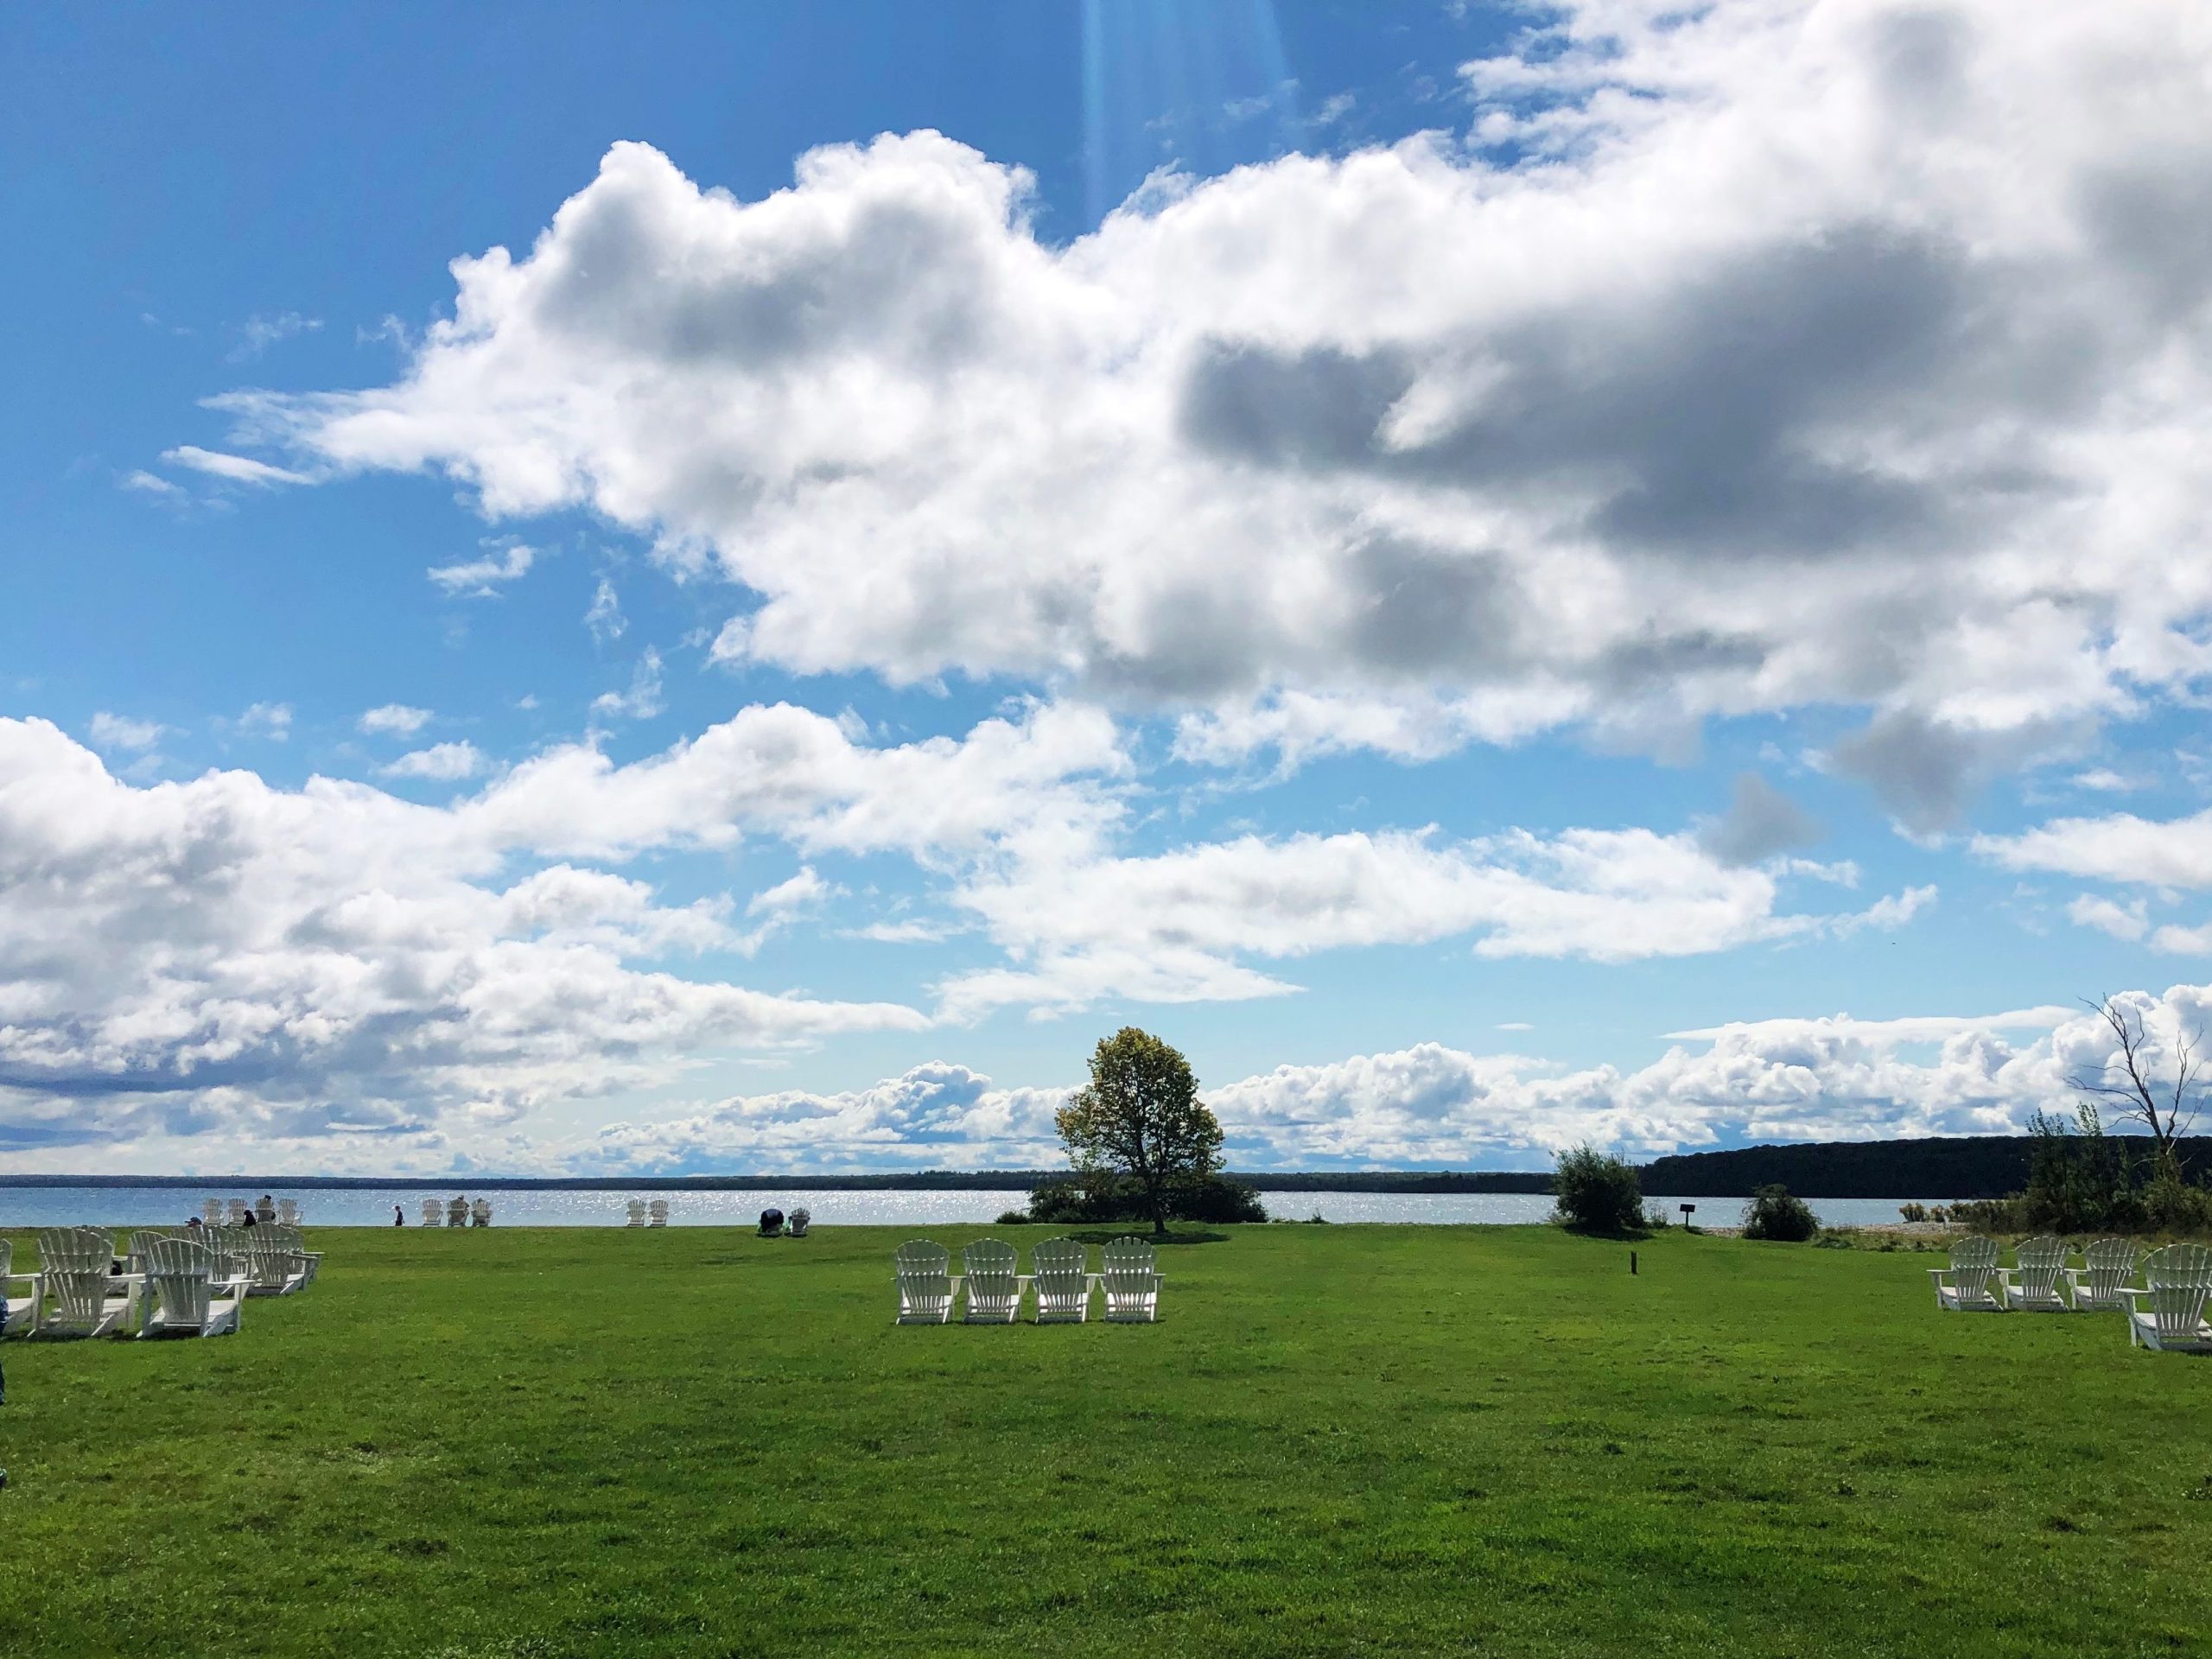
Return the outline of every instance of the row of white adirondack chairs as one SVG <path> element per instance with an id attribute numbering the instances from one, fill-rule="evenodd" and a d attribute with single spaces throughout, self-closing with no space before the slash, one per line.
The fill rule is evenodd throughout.
<path id="1" fill-rule="evenodd" d="M 447 1226 L 450 1227 L 487 1226 L 492 1224 L 493 1206 L 487 1198 L 481 1197 L 471 1201 L 463 1197 L 458 1196 L 448 1201 L 430 1198 L 423 1200 L 421 1226 L 429 1227 Z"/>
<path id="2" fill-rule="evenodd" d="M 961 1275 L 951 1274 L 950 1251 L 929 1240 L 902 1244 L 895 1255 L 899 1324 L 948 1324 L 964 1289 L 966 1323 L 1011 1324 L 1018 1321 L 1024 1296 L 1034 1287 L 1036 1324 L 1086 1321 L 1096 1287 L 1105 1291 L 1105 1319 L 1111 1322 L 1155 1322 L 1162 1277 L 1156 1269 L 1153 1246 L 1139 1239 L 1125 1236 L 1103 1247 L 1102 1273 L 1089 1273 L 1085 1246 L 1066 1237 L 1042 1241 L 1033 1249 L 1034 1273 L 1021 1274 L 1017 1249 L 1000 1240 L 981 1239 L 963 1248 Z"/>
<path id="3" fill-rule="evenodd" d="M 1999 1267 L 1997 1242 L 1980 1236 L 1963 1239 L 1952 1250 L 1949 1268 L 1929 1269 L 1939 1306 L 1948 1311 L 2126 1312 L 2132 1344 L 2156 1350 L 2212 1353 L 2212 1324 L 2206 1320 L 2207 1300 L 2212 1300 L 2212 1249 L 2199 1243 L 2178 1243 L 2145 1255 L 2127 1239 L 2103 1239 L 2086 1246 L 2082 1268 L 2069 1266 L 2069 1245 L 2063 1238 L 2040 1237 L 2021 1241 L 2012 1268 Z M 2139 1265 L 2145 1285 L 2129 1286 Z"/>
<path id="4" fill-rule="evenodd" d="M 211 1197 L 207 1199 L 202 1211 L 206 1225 L 242 1226 L 250 1212 L 257 1224 L 276 1224 L 297 1227 L 302 1219 L 296 1199 L 287 1198 L 264 1205 L 250 1205 L 243 1199 Z"/>
<path id="5" fill-rule="evenodd" d="M 117 1272 L 112 1235 L 92 1228 L 50 1228 L 39 1230 L 40 1267 L 35 1273 L 14 1273 L 11 1243 L 0 1238 L 0 1286 L 27 1285 L 29 1295 L 7 1294 L 0 1334 L 50 1337 L 218 1335 L 236 1332 L 245 1296 L 292 1294 L 314 1279 L 321 1257 L 302 1248 L 297 1229 L 274 1223 L 251 1228 L 205 1227 L 174 1233 L 139 1229 L 131 1237 L 123 1272 Z"/>
<path id="6" fill-rule="evenodd" d="M 650 1200 L 629 1199 L 626 1208 L 626 1225 L 664 1227 L 669 1224 L 669 1201 L 662 1198 Z"/>

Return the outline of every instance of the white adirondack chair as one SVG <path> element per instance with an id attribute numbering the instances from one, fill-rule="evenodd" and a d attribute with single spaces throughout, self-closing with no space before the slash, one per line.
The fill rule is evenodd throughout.
<path id="1" fill-rule="evenodd" d="M 194 1241 L 209 1251 L 211 1279 L 217 1282 L 248 1278 L 245 1249 L 238 1230 L 215 1225 L 202 1228 Z"/>
<path id="2" fill-rule="evenodd" d="M 2139 1255 L 2134 1243 L 2126 1239 L 2109 1238 L 2092 1242 L 2084 1251 L 2084 1268 L 2067 1269 L 2072 1296 L 2073 1312 L 2126 1311 L 2127 1304 L 2121 1293 L 2126 1281 L 2133 1275 Z"/>
<path id="3" fill-rule="evenodd" d="M 446 1214 L 447 1226 L 457 1228 L 467 1225 L 469 1211 L 467 1201 L 465 1197 L 457 1195 L 447 1205 Z"/>
<path id="4" fill-rule="evenodd" d="M 1091 1300 L 1085 1247 L 1073 1239 L 1058 1238 L 1040 1242 L 1033 1250 L 1036 1323 L 1082 1322 L 1086 1319 Z"/>
<path id="5" fill-rule="evenodd" d="M 271 1223 L 243 1231 L 245 1277 L 249 1281 L 249 1294 L 258 1296 L 293 1294 L 304 1287 L 309 1276 L 309 1266 L 298 1245 L 297 1231 Z"/>
<path id="6" fill-rule="evenodd" d="M 251 1206 L 257 1224 L 265 1225 L 276 1224 L 278 1218 L 273 1198 L 264 1195 L 264 1198 Z"/>
<path id="7" fill-rule="evenodd" d="M 243 1277 L 218 1281 L 213 1273 L 214 1254 L 203 1244 L 187 1239 L 171 1238 L 160 1241 L 152 1249 L 146 1292 L 153 1300 L 137 1333 L 141 1338 L 175 1335 L 206 1337 L 235 1333 L 239 1327 L 243 1301 L 249 1286 Z"/>
<path id="8" fill-rule="evenodd" d="M 490 1225 L 493 1209 L 488 1198 L 479 1197 L 472 1202 L 470 1208 L 470 1222 L 472 1226 L 481 1227 Z"/>
<path id="9" fill-rule="evenodd" d="M 225 1217 L 224 1202 L 221 1198 L 211 1197 L 206 1200 L 203 1214 L 206 1224 L 210 1226 L 218 1226 L 223 1224 Z"/>
<path id="10" fill-rule="evenodd" d="M 810 1223 L 810 1212 L 803 1207 L 791 1211 L 787 1218 L 785 1230 L 788 1236 L 793 1237 L 805 1237 Z"/>
<path id="11" fill-rule="evenodd" d="M 422 1202 L 422 1217 L 421 1224 L 424 1227 L 436 1227 L 442 1225 L 444 1218 L 444 1205 L 442 1201 L 435 1198 L 426 1198 Z"/>
<path id="12" fill-rule="evenodd" d="M 963 1261 L 966 1295 L 965 1322 L 1009 1324 L 1017 1320 L 1022 1293 L 1016 1248 L 1001 1241 L 982 1238 L 963 1248 Z"/>
<path id="13" fill-rule="evenodd" d="M 140 1274 L 147 1270 L 148 1253 L 151 1245 L 170 1236 L 167 1230 L 134 1230 L 130 1236 L 130 1243 L 126 1259 L 127 1271 Z"/>
<path id="14" fill-rule="evenodd" d="M 640 1228 L 645 1224 L 647 1215 L 647 1203 L 642 1199 L 628 1200 L 626 1225 Z"/>
<path id="15" fill-rule="evenodd" d="M 285 1226 L 280 1224 L 274 1229 L 276 1245 L 288 1255 L 290 1273 L 297 1275 L 298 1282 L 295 1288 L 303 1288 L 315 1280 L 323 1253 L 306 1250 L 300 1230 L 295 1226 Z"/>
<path id="16" fill-rule="evenodd" d="M 12 1242 L 0 1236 L 0 1337 L 29 1327 L 35 1322 L 43 1298 L 42 1276 L 38 1274 L 16 1274 L 12 1269 Z M 21 1297 L 7 1294 L 9 1287 L 18 1282 L 28 1285 L 29 1294 Z"/>
<path id="17" fill-rule="evenodd" d="M 949 1272 L 950 1253 L 943 1247 L 928 1241 L 913 1241 L 899 1247 L 894 1257 L 899 1297 L 898 1324 L 944 1324 L 950 1321 L 954 1299 L 954 1286 Z"/>
<path id="18" fill-rule="evenodd" d="M 669 1224 L 670 1205 L 668 1199 L 656 1198 L 650 1201 L 648 1206 L 648 1225 L 653 1227 L 666 1227 Z"/>
<path id="19" fill-rule="evenodd" d="M 1110 1322 L 1155 1322 L 1160 1276 L 1156 1271 L 1154 1247 L 1138 1238 L 1124 1236 L 1103 1247 L 1102 1282 L 1106 1294 L 1105 1319 Z"/>
<path id="20" fill-rule="evenodd" d="M 244 1200 L 233 1198 L 227 1201 L 226 1225 L 241 1226 L 249 1212 L 249 1206 Z"/>
<path id="21" fill-rule="evenodd" d="M 2016 1249 L 2016 1267 L 2000 1270 L 2001 1288 L 2007 1307 L 2024 1311 L 2054 1312 L 2069 1311 L 2063 1287 L 2066 1284 L 2065 1260 L 2069 1251 L 2064 1239 L 2047 1236 L 2022 1240 Z"/>
<path id="22" fill-rule="evenodd" d="M 2176 1243 L 2149 1255 L 2142 1265 L 2147 1289 L 2123 1289 L 2121 1294 L 2128 1299 L 2131 1344 L 2158 1351 L 2212 1353 L 2212 1325 L 2204 1318 L 2208 1299 L 2212 1299 L 2212 1247 L 2193 1243 Z M 2144 1313 L 2139 1303 L 2147 1298 L 2152 1310 Z"/>
<path id="23" fill-rule="evenodd" d="M 1941 1308 L 1949 1311 L 2005 1311 L 2005 1304 L 1998 1293 L 2001 1286 L 1997 1263 L 1998 1246 L 1993 1239 L 1973 1236 L 1961 1240 L 1951 1249 L 1949 1268 L 1928 1269 Z"/>
<path id="24" fill-rule="evenodd" d="M 282 1198 L 276 1202 L 276 1220 L 281 1224 L 288 1226 L 298 1226 L 301 1219 L 297 1201 L 291 1198 Z"/>
<path id="25" fill-rule="evenodd" d="M 111 1280 L 107 1263 L 87 1267 L 79 1259 L 66 1266 L 49 1268 L 41 1274 L 47 1303 L 31 1330 L 32 1336 L 96 1337 L 111 1334 L 122 1322 L 130 1305 L 129 1297 L 110 1299 Z"/>

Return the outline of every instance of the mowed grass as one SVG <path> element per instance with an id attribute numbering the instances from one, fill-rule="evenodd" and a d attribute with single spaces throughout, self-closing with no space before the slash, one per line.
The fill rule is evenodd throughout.
<path id="1" fill-rule="evenodd" d="M 0 1649 L 9 1654 L 2164 1654 L 2202 1650 L 2212 1612 L 2212 1362 L 2130 1352 L 2118 1317 L 1940 1315 L 1918 1255 L 1821 1250 L 1670 1234 L 1630 1248 L 1539 1229 L 1270 1226 L 1161 1251 L 1168 1281 L 1158 1326 L 893 1328 L 888 1257 L 907 1230 L 819 1228 L 804 1242 L 708 1230 L 321 1230 L 324 1274 L 305 1295 L 250 1303 L 240 1337 L 207 1342 L 8 1344 L 0 1435 Z M 940 1227 L 949 1246 L 988 1232 L 1027 1247 L 1053 1230 Z"/>

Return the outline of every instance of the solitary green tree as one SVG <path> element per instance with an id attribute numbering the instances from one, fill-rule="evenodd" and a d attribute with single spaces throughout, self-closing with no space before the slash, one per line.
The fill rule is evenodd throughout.
<path id="1" fill-rule="evenodd" d="M 1090 1081 L 1056 1114 L 1056 1126 L 1073 1163 L 1083 1171 L 1112 1171 L 1132 1181 L 1141 1194 L 1156 1236 L 1165 1233 L 1171 1195 L 1177 1187 L 1205 1179 L 1218 1172 L 1224 1134 L 1213 1114 L 1198 1099 L 1195 1079 L 1186 1058 L 1173 1046 L 1138 1028 L 1126 1027 L 1098 1043 L 1090 1063 Z"/>

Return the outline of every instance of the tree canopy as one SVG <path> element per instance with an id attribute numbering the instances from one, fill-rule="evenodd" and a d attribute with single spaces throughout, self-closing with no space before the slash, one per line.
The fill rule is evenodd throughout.
<path id="1" fill-rule="evenodd" d="M 1198 1097 L 1196 1081 L 1186 1058 L 1171 1045 L 1133 1026 L 1098 1042 L 1090 1063 L 1090 1082 L 1056 1114 L 1056 1126 L 1075 1166 L 1087 1171 L 1109 1170 L 1125 1177 L 1139 1189 L 1155 1233 L 1164 1233 L 1173 1193 L 1178 1186 L 1207 1179 L 1219 1171 L 1224 1135 L 1217 1120 Z"/>

